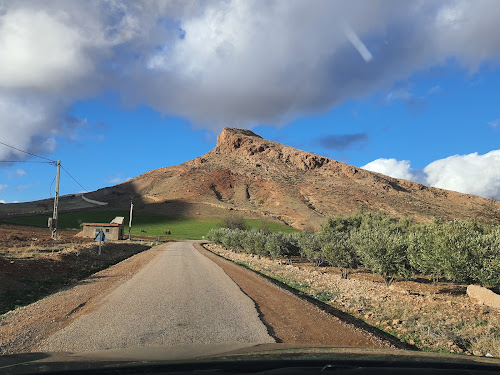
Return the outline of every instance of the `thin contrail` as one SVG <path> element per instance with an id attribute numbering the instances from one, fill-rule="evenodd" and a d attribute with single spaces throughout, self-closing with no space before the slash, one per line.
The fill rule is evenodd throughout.
<path id="1" fill-rule="evenodd" d="M 365 61 L 366 62 L 367 62 L 371 61 L 373 57 L 371 53 L 360 39 L 353 29 L 348 25 L 345 25 L 344 30 L 344 32 L 347 38 L 360 54 Z"/>

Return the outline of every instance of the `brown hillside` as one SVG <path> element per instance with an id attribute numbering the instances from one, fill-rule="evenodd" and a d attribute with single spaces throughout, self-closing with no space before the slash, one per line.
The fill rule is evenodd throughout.
<path id="1" fill-rule="evenodd" d="M 217 146 L 206 154 L 177 166 L 153 170 L 112 189 L 115 194 L 122 194 L 131 187 L 143 200 L 145 204 L 152 204 L 167 203 L 184 202 L 188 207 L 186 214 L 210 212 L 210 208 L 223 212 L 233 211 L 279 219 L 297 228 L 318 228 L 326 216 L 352 213 L 362 206 L 369 210 L 381 211 L 398 216 L 410 216 L 420 220 L 428 220 L 434 217 L 459 218 L 481 218 L 498 221 L 500 217 L 500 202 L 469 195 L 430 187 L 402 179 L 396 179 L 266 140 L 248 130 L 225 128 L 218 137 Z"/>
<path id="2" fill-rule="evenodd" d="M 353 166 L 266 140 L 250 131 L 226 127 L 218 137 L 217 146 L 205 155 L 176 166 L 153 170 L 120 185 L 99 190 L 86 196 L 92 199 L 110 202 L 109 208 L 127 207 L 132 196 L 138 208 L 150 212 L 181 216 L 224 216 L 231 212 L 239 212 L 250 217 L 267 217 L 281 220 L 297 228 L 318 228 L 327 216 L 333 216 L 339 213 L 350 214 L 363 207 L 370 211 L 382 211 L 395 216 L 409 216 L 421 220 L 429 220 L 433 217 L 456 218 L 478 218 L 500 222 L 500 202 L 432 187 L 367 171 Z"/>

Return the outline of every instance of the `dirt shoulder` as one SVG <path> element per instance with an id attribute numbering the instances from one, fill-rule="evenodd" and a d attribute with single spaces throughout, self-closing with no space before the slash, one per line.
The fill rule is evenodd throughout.
<path id="1" fill-rule="evenodd" d="M 500 357 L 500 311 L 472 302 L 465 293 L 466 285 L 448 283 L 430 284 L 429 280 L 397 281 L 387 289 L 381 278 L 362 269 L 356 270 L 347 280 L 341 278 L 339 270 L 333 267 L 320 267 L 316 269 L 311 263 L 305 261 L 289 264 L 282 260 L 275 260 L 244 253 L 237 253 L 226 250 L 216 244 L 206 244 L 209 250 L 223 257 L 244 265 L 255 271 L 273 279 L 281 281 L 306 296 L 324 301 L 324 306 L 328 306 L 346 316 L 351 316 L 354 320 L 390 335 L 396 340 L 425 351 L 434 351 L 466 354 L 471 355 Z"/>
<path id="2" fill-rule="evenodd" d="M 225 259 L 207 250 L 199 245 L 194 245 L 200 252 L 221 267 L 241 289 L 245 293 L 254 301 L 262 319 L 268 328 L 269 333 L 279 342 L 309 346 L 316 346 L 320 345 L 342 347 L 360 347 L 387 348 L 392 346 L 389 341 L 382 339 L 354 324 L 343 320 L 322 310 L 313 304 L 308 302 L 285 290 L 254 272 Z"/>
<path id="3" fill-rule="evenodd" d="M 29 305 L 9 312 L 0 317 L 0 354 L 9 354 L 29 352 L 43 340 L 55 332 L 65 327 L 78 317 L 93 310 L 105 296 L 121 284 L 132 277 L 140 269 L 155 258 L 160 252 L 152 248 L 124 260 L 110 268 L 100 271 L 68 288 Z"/>

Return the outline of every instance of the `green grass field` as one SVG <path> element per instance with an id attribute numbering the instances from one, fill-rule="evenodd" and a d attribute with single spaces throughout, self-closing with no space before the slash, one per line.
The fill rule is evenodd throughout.
<path id="1" fill-rule="evenodd" d="M 224 220 L 223 218 L 197 218 L 173 217 L 157 215 L 150 215 L 137 213 L 133 215 L 132 234 L 137 235 L 157 236 L 178 239 L 202 239 L 210 229 L 222 227 Z M 108 223 L 117 216 L 125 216 L 125 236 L 128 232 L 128 212 L 98 210 L 100 211 L 88 211 L 65 213 L 60 214 L 58 228 L 79 228 L 83 222 L 95 222 Z M 281 223 L 261 220 L 244 220 L 247 229 L 266 227 L 269 231 L 276 232 L 280 231 L 285 233 L 296 232 L 297 230 Z M 2 221 L 16 224 L 47 227 L 47 216 L 27 216 L 25 217 L 10 218 Z M 170 230 L 170 234 L 166 233 Z"/>

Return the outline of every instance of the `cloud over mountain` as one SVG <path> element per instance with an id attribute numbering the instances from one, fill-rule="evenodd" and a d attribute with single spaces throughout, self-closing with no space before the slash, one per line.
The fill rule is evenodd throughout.
<path id="1" fill-rule="evenodd" d="M 73 1 L 48 0 L 44 1 L 4 1 L 0 7 L 0 137 L 17 147 L 50 151 L 55 145 L 55 137 L 64 131 L 67 112 L 75 101 L 92 97 L 104 92 L 118 92 L 128 105 L 147 105 L 164 114 L 182 116 L 198 126 L 219 129 L 228 124 L 247 127 L 258 123 L 279 124 L 303 115 L 327 110 L 348 99 L 362 97 L 378 89 L 389 88 L 395 80 L 404 79 L 415 72 L 453 57 L 467 68 L 473 70 L 485 61 L 499 61 L 500 45 L 497 40 L 500 9 L 495 0 L 422 2 L 379 1 L 209 1 Z M 17 156 L 2 148 L 0 158 Z M 13 124 L 19 129 L 12 133 Z"/>
<path id="2" fill-rule="evenodd" d="M 415 180 L 415 175 L 411 168 L 410 161 L 406 160 L 399 161 L 393 158 L 387 159 L 383 158 L 379 158 L 363 166 L 362 168 L 368 170 L 375 172 L 381 173 L 391 177 L 398 178 L 409 180 Z"/>
<path id="3" fill-rule="evenodd" d="M 482 155 L 475 153 L 464 155 L 456 155 L 434 161 L 429 164 L 421 171 L 416 171 L 411 168 L 410 161 L 406 160 L 399 161 L 395 159 L 378 159 L 363 166 L 362 168 L 372 171 L 382 173 L 392 177 L 405 179 L 420 182 L 428 185 L 434 187 L 446 189 L 464 193 L 478 195 L 487 198 L 500 200 L 500 150 L 495 150 Z"/>

